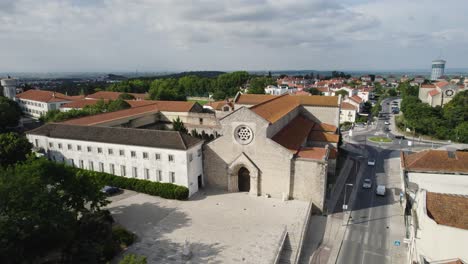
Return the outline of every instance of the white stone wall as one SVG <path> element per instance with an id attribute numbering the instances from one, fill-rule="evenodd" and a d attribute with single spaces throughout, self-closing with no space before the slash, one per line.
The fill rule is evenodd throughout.
<path id="1" fill-rule="evenodd" d="M 317 161 L 306 159 L 301 159 L 299 158 L 294 161 L 294 174 L 292 182 L 292 197 L 296 199 L 308 201 L 312 201 L 315 207 L 320 210 L 323 210 L 325 201 L 324 202 L 325 197 L 327 178 L 328 167 L 327 162 L 323 161 Z"/>
<path id="2" fill-rule="evenodd" d="M 80 161 L 83 161 L 84 169 L 92 169 L 95 171 L 100 171 L 100 163 L 104 165 L 103 172 L 112 173 L 110 164 L 114 165 L 114 175 L 122 176 L 121 165 L 125 166 L 125 171 L 126 177 L 134 177 L 133 172 L 133 167 L 135 167 L 137 173 L 136 178 L 145 179 L 145 169 L 149 169 L 148 180 L 155 181 L 159 181 L 157 175 L 157 171 L 161 171 L 161 182 L 170 182 L 170 172 L 175 172 L 175 179 L 174 184 L 188 187 L 191 195 L 198 191 L 197 176 L 201 174 L 203 179 L 202 162 L 203 158 L 201 152 L 202 142 L 186 151 L 180 150 L 125 145 L 64 139 L 50 138 L 48 137 L 28 134 L 27 137 L 34 146 L 45 150 L 49 159 L 80 167 Z M 135 151 L 136 157 L 131 157 L 131 151 Z M 169 155 L 174 157 L 173 162 L 169 161 Z M 120 150 L 124 150 L 124 156 L 119 155 Z M 160 154 L 160 159 L 156 160 L 156 154 Z M 142 153 L 147 153 L 148 157 L 144 158 Z M 90 168 L 90 162 L 93 162 L 93 168 Z M 102 153 L 98 153 L 98 148 L 101 148 Z M 189 160 L 190 154 L 192 154 L 192 161 Z M 87 147 L 91 147 L 91 152 L 88 151 Z M 109 148 L 113 153 L 109 155 Z M 68 145 L 71 145 L 71 149 L 68 149 Z M 81 150 L 78 150 L 78 146 L 81 146 Z"/>
<path id="3" fill-rule="evenodd" d="M 425 189 L 430 192 L 447 193 L 464 195 L 468 195 L 468 175 L 446 174 L 422 173 L 408 172 L 407 174 L 409 182 L 416 183 L 419 187 L 419 189 Z"/>
<path id="4" fill-rule="evenodd" d="M 340 108 L 338 107 L 329 107 L 309 106 L 303 106 L 300 112 L 310 119 L 315 122 L 321 123 L 325 123 L 333 125 L 337 127 L 339 126 L 339 119 Z"/>
<path id="5" fill-rule="evenodd" d="M 346 122 L 350 122 L 354 123 L 356 119 L 356 110 L 345 109 L 341 109 L 340 114 L 340 122 L 342 123 Z"/>

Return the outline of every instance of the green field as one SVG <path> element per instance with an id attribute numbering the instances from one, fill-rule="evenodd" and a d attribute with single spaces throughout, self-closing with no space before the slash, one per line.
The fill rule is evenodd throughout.
<path id="1" fill-rule="evenodd" d="M 385 137 L 369 137 L 368 140 L 374 142 L 379 142 L 388 143 L 392 142 L 392 139 Z"/>

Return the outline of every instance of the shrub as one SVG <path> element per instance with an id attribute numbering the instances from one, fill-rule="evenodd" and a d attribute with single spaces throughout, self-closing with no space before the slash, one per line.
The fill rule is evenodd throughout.
<path id="1" fill-rule="evenodd" d="M 125 247 L 127 247 L 132 244 L 135 240 L 135 238 L 136 236 L 132 233 L 123 228 L 123 227 L 117 225 L 112 228 L 112 236 L 114 241 Z"/>
<path id="2" fill-rule="evenodd" d="M 77 176 L 94 178 L 92 179 L 101 185 L 106 185 L 118 187 L 124 189 L 132 190 L 143 193 L 168 199 L 186 200 L 188 198 L 189 192 L 187 187 L 177 185 L 170 183 L 153 182 L 151 181 L 133 178 L 129 178 L 123 177 L 101 172 L 97 172 L 81 169 L 75 168 Z"/>
<path id="3" fill-rule="evenodd" d="M 142 256 L 134 254 L 128 254 L 118 263 L 121 264 L 146 264 L 147 262 L 147 258 L 144 256 Z"/>

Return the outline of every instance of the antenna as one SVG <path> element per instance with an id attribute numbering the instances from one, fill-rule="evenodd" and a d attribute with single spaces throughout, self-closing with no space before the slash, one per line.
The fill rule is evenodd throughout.
<path id="1" fill-rule="evenodd" d="M 441 60 L 442 58 L 442 48 L 440 48 L 439 53 L 439 58 L 437 58 Z"/>

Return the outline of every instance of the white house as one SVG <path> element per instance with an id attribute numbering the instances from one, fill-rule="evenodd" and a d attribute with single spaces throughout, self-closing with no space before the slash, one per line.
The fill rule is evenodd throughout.
<path id="1" fill-rule="evenodd" d="M 47 124 L 36 129 L 27 132 L 27 137 L 37 151 L 43 152 L 49 159 L 59 162 L 64 162 L 72 166 L 90 170 L 104 172 L 125 177 L 130 177 L 161 182 L 168 182 L 187 187 L 191 196 L 203 185 L 202 146 L 203 140 L 175 131 L 170 131 L 109 127 L 95 126 L 81 126 L 61 124 Z"/>
<path id="2" fill-rule="evenodd" d="M 352 104 L 346 102 L 342 102 L 341 104 L 340 115 L 340 123 L 348 122 L 352 122 L 353 123 L 356 121 L 357 111 L 358 108 Z"/>
<path id="3" fill-rule="evenodd" d="M 276 95 L 281 95 L 287 93 L 288 93 L 289 87 L 286 85 L 281 85 L 277 86 L 273 85 L 268 85 L 265 89 L 265 94 Z"/>
<path id="4" fill-rule="evenodd" d="M 69 96 L 59 93 L 51 91 L 37 90 L 30 90 L 16 95 L 16 100 L 19 104 L 25 114 L 32 116 L 37 118 L 51 110 L 57 110 L 61 108 L 59 107 L 65 104 L 82 98 L 82 96 Z"/>
<path id="5" fill-rule="evenodd" d="M 421 189 L 417 194 L 413 207 L 413 212 L 414 216 L 410 230 L 409 249 L 409 263 L 467 263 L 468 259 L 468 253 L 467 249 L 468 241 L 468 196 L 457 195 L 431 192 Z"/>

